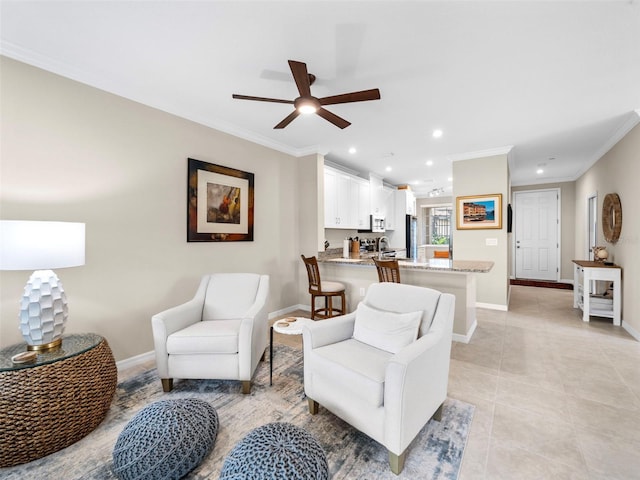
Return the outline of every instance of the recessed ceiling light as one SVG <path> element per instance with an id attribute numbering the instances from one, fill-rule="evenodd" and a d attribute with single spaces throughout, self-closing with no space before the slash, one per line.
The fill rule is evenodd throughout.
<path id="1" fill-rule="evenodd" d="M 537 169 L 536 173 L 539 174 L 545 173 L 543 172 L 545 171 L 541 168 Z"/>
<path id="2" fill-rule="evenodd" d="M 428 160 L 427 162 L 426 160 L 426 164 L 427 166 L 431 166 L 433 165 L 433 161 L 432 160 Z"/>
<path id="3" fill-rule="evenodd" d="M 443 133 L 444 132 L 440 129 L 435 129 L 432 134 L 434 138 L 438 138 L 442 137 Z"/>
<path id="4" fill-rule="evenodd" d="M 351 154 L 355 154 L 357 151 L 358 150 L 354 147 L 350 147 L 348 151 Z"/>
<path id="5" fill-rule="evenodd" d="M 392 167 L 390 166 L 388 166 L 384 169 L 388 172 L 392 171 Z"/>

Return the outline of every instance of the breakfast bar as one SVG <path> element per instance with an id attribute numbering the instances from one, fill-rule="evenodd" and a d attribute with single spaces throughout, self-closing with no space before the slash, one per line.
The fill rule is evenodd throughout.
<path id="1" fill-rule="evenodd" d="M 477 325 L 475 312 L 476 296 L 476 274 L 490 272 L 494 262 L 444 259 L 433 259 L 419 260 L 402 258 L 398 260 L 401 271 L 402 283 L 432 288 L 445 293 L 450 293 L 456 295 L 453 340 L 468 343 Z M 353 311 L 364 296 L 367 286 L 378 281 L 376 269 L 372 259 L 376 254 L 351 255 L 348 259 L 335 254 L 322 252 L 318 258 L 319 265 L 323 279 L 339 281 L 347 286 L 348 311 Z"/>

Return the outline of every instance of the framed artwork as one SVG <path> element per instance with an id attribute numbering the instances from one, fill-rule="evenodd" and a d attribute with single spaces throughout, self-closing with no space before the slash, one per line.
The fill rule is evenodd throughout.
<path id="1" fill-rule="evenodd" d="M 464 196 L 456 197 L 456 215 L 457 229 L 502 229 L 502 194 L 492 194 L 490 195 Z"/>
<path id="2" fill-rule="evenodd" d="M 187 242 L 215 242 L 238 241 L 253 241 L 254 217 L 254 174 L 189 158 L 188 160 L 187 237 Z"/>

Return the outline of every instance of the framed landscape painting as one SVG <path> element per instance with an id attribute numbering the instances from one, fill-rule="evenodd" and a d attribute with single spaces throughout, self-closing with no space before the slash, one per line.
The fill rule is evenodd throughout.
<path id="1" fill-rule="evenodd" d="M 253 241 L 254 215 L 254 174 L 189 158 L 188 163 L 187 242 L 195 242 Z"/>
<path id="2" fill-rule="evenodd" d="M 456 197 L 456 213 L 457 229 L 502 229 L 502 194 L 492 194 L 490 195 L 464 196 Z"/>

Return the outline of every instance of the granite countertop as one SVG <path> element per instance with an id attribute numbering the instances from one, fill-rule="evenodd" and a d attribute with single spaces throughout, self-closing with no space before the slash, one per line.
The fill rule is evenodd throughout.
<path id="1" fill-rule="evenodd" d="M 484 273 L 489 272 L 495 263 L 491 261 L 482 261 L 439 259 L 414 259 L 398 258 L 398 263 L 401 269 L 429 270 L 433 271 L 475 273 Z M 374 252 L 368 252 L 361 254 L 352 254 L 349 258 L 345 258 L 332 252 L 326 252 L 318 257 L 318 262 L 339 265 L 357 265 L 375 267 L 372 258 L 377 256 L 378 254 Z"/>

